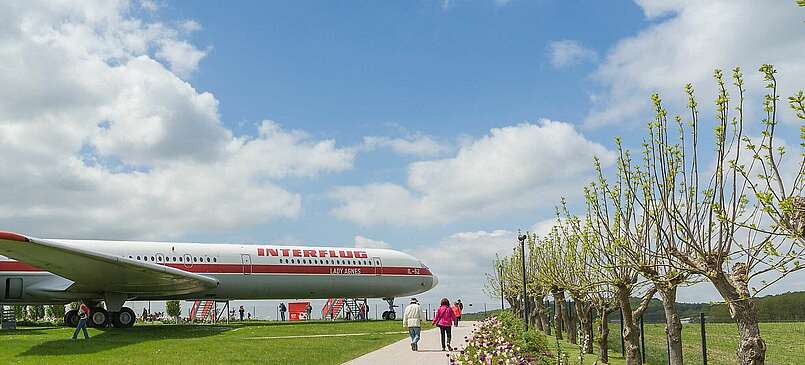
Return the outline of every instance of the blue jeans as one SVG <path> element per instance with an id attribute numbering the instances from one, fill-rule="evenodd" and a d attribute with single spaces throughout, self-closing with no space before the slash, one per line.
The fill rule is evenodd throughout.
<path id="1" fill-rule="evenodd" d="M 89 339 L 89 337 L 87 329 L 87 320 L 85 319 L 80 319 L 75 330 L 73 335 L 72 338 L 74 341 L 77 337 L 79 332 L 79 330 L 83 330 L 83 334 L 85 338 L 85 339 Z"/>
<path id="2" fill-rule="evenodd" d="M 408 330 L 409 330 L 409 334 L 411 338 L 411 343 L 416 344 L 420 339 L 421 327 L 409 327 Z"/>

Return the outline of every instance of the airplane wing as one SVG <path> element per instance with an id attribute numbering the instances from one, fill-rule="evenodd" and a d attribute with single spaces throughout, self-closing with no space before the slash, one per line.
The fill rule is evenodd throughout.
<path id="1" fill-rule="evenodd" d="M 0 254 L 37 267 L 73 281 L 66 291 L 80 293 L 97 293 L 110 292 L 137 295 L 177 295 L 193 293 L 217 287 L 219 283 L 216 279 L 153 263 L 149 263 L 87 250 L 57 242 L 29 237 L 9 232 L 0 231 Z"/>

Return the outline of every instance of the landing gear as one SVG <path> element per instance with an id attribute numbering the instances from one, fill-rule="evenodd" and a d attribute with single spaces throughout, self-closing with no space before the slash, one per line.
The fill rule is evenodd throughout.
<path id="1" fill-rule="evenodd" d="M 90 314 L 88 322 L 89 327 L 103 328 L 108 326 L 111 318 L 109 312 L 104 309 L 100 307 L 92 307 L 90 310 Z"/>
<path id="2" fill-rule="evenodd" d="M 111 321 L 112 325 L 116 328 L 129 328 L 133 326 L 136 320 L 136 316 L 133 310 L 127 307 L 123 307 L 119 312 L 111 312 Z"/>
<path id="3" fill-rule="evenodd" d="M 78 310 L 70 310 L 65 313 L 64 318 L 64 325 L 67 327 L 76 327 L 78 323 L 79 319 Z"/>
<path id="4" fill-rule="evenodd" d="M 395 320 L 396 318 L 395 305 L 393 304 L 394 298 L 384 298 L 382 299 L 389 303 L 389 310 L 382 313 L 382 318 L 385 320 Z"/>

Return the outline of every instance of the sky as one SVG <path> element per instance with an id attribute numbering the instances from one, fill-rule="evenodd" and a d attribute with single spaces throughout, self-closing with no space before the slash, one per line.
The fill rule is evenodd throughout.
<path id="1" fill-rule="evenodd" d="M 649 0 L 608 2 L 527 0 L 445 0 L 320 2 L 240 1 L 181 2 L 135 1 L 13 1 L 0 3 L 0 187 L 0 228 L 40 237 L 385 247 L 405 251 L 425 261 L 440 277 L 440 286 L 421 297 L 432 302 L 441 297 L 462 298 L 465 303 L 497 303 L 481 289 L 495 255 L 511 253 L 517 229 L 543 232 L 550 227 L 554 206 L 563 195 L 578 209 L 582 188 L 593 176 L 593 156 L 611 173 L 616 135 L 630 148 L 638 148 L 651 114 L 650 93 L 659 92 L 673 114 L 685 113 L 684 83 L 694 83 L 707 123 L 712 123 L 713 69 L 743 68 L 747 81 L 748 134 L 758 135 L 763 82 L 757 68 L 765 62 L 778 67 L 781 96 L 791 96 L 805 81 L 805 14 L 791 2 Z M 680 301 L 710 301 L 719 298 L 711 287 L 700 285 L 680 291 Z M 788 110 L 781 115 L 780 139 L 796 147 L 797 121 Z M 800 273 L 769 288 L 768 293 L 805 289 Z"/>

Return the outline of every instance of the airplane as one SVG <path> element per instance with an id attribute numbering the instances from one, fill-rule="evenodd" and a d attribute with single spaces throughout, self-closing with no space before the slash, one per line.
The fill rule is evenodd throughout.
<path id="1" fill-rule="evenodd" d="M 361 298 L 382 298 L 388 302 L 390 310 L 385 312 L 383 318 L 395 320 L 393 298 L 419 294 L 434 288 L 439 280 L 424 263 L 409 254 L 387 249 L 229 244 L 43 239 L 0 230 L 0 283 L 0 301 L 6 304 L 45 305 L 82 301 L 92 309 L 87 324 L 97 327 L 131 328 L 136 320 L 135 312 L 124 305 L 127 300 L 248 300 L 298 298 L 318 299 L 336 297 Z M 77 309 L 65 313 L 65 325 L 74 326 L 78 320 Z"/>

